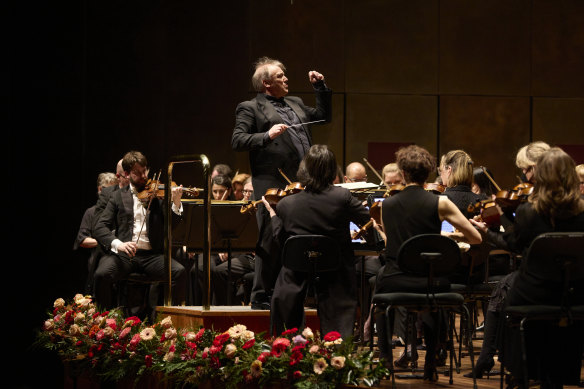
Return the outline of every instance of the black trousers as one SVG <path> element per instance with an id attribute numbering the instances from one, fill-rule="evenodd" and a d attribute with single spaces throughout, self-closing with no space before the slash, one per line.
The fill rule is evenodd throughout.
<path id="1" fill-rule="evenodd" d="M 112 254 L 102 256 L 94 276 L 94 287 L 96 302 L 98 306 L 104 309 L 110 309 L 116 307 L 116 298 L 113 287 L 115 283 L 126 278 L 133 272 L 142 273 L 153 279 L 158 279 L 162 281 L 166 281 L 166 270 L 164 264 L 164 256 L 159 253 L 148 250 L 138 250 L 135 257 L 129 258 L 125 256 Z M 180 305 L 184 301 L 186 294 L 186 272 L 183 266 L 177 261 L 172 259 L 171 271 L 172 285 L 172 300 L 174 305 Z"/>

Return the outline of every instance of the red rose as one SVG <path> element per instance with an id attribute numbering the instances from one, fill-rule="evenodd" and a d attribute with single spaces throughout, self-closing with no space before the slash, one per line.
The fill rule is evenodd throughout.
<path id="1" fill-rule="evenodd" d="M 153 362 L 152 357 L 151 355 L 146 355 L 145 358 L 145 363 L 147 368 L 149 368 L 151 367 Z"/>
<path id="2" fill-rule="evenodd" d="M 258 360 L 264 364 L 267 358 L 270 354 L 270 352 L 263 352 L 258 356 L 257 360 Z"/>
<path id="3" fill-rule="evenodd" d="M 244 343 L 244 344 L 241 348 L 245 350 L 251 348 L 255 343 L 255 338 L 253 338 Z"/>
<path id="4" fill-rule="evenodd" d="M 324 336 L 324 340 L 327 341 L 334 341 L 340 338 L 341 337 L 340 333 L 339 333 L 335 331 L 331 331 Z"/>
<path id="5" fill-rule="evenodd" d="M 302 377 L 302 372 L 298 370 L 293 373 L 293 377 L 294 379 L 298 379 Z"/>
<path id="6" fill-rule="evenodd" d="M 284 330 L 286 331 L 282 332 L 282 336 L 284 336 L 296 333 L 298 330 L 298 328 L 294 327 L 296 328 L 293 328 L 288 330 Z"/>

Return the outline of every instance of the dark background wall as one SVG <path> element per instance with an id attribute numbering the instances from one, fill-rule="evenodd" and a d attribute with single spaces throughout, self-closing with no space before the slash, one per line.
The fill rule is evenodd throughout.
<path id="1" fill-rule="evenodd" d="M 394 159 L 391 152 L 399 144 L 418 143 L 437 155 L 458 147 L 469 152 L 477 164 L 488 166 L 503 189 L 516 184 L 515 154 L 519 147 L 535 139 L 566 147 L 579 164 L 584 162 L 584 2 L 577 0 L 491 0 L 479 2 L 463 0 L 260 0 L 211 2 L 185 1 L 83 1 L 75 2 L 22 2 L 9 12 L 9 67 L 5 82 L 9 87 L 10 138 L 5 169 L 9 174 L 10 197 L 5 197 L 10 234 L 5 242 L 9 309 L 18 313 L 19 336 L 11 337 L 16 349 L 30 357 L 25 350 L 55 297 L 69 298 L 82 289 L 85 272 L 85 255 L 70 250 L 84 210 L 96 201 L 95 179 L 100 172 L 113 170 L 117 161 L 131 148 L 145 152 L 154 171 L 165 170 L 169 157 L 176 154 L 206 153 L 212 164 L 224 162 L 243 172 L 248 170 L 247 155 L 229 149 L 236 103 L 254 97 L 250 85 L 253 61 L 262 54 L 281 59 L 287 66 L 291 93 L 314 103 L 306 73 L 313 68 L 322 72 L 334 93 L 333 123 L 313 129 L 315 142 L 331 145 L 341 165 L 367 157 L 377 169 Z M 200 171 L 195 167 L 176 172 L 179 184 L 200 185 Z M 44 375 L 17 374 L 23 385 L 35 386 Z M 33 358 L 50 362 L 50 356 L 33 352 Z M 44 362 L 46 378 L 54 365 Z"/>

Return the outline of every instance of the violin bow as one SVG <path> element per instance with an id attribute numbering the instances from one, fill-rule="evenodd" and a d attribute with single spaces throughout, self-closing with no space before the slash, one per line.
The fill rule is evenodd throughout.
<path id="1" fill-rule="evenodd" d="M 144 218 L 141 225 L 140 230 L 137 237 L 136 244 L 137 245 L 144 227 L 145 223 L 150 207 L 151 204 L 156 192 L 154 190 L 154 195 L 150 196 L 144 217 Z M 152 180 L 154 184 L 158 185 L 157 181 L 158 183 L 161 175 L 161 171 L 159 171 L 158 176 L 157 178 Z"/>
<path id="2" fill-rule="evenodd" d="M 490 175 L 487 171 L 485 167 L 483 166 L 481 166 L 481 170 L 482 169 L 484 173 L 491 182 L 496 188 L 499 191 L 501 191 L 501 189 Z"/>
<path id="3" fill-rule="evenodd" d="M 278 169 L 280 173 L 285 179 L 289 184 L 292 184 L 291 180 L 284 174 L 281 168 L 278 168 Z"/>
<path id="4" fill-rule="evenodd" d="M 367 165 L 374 173 L 379 179 L 381 184 L 380 184 L 381 186 L 384 182 L 383 178 L 381 176 L 377 171 L 369 162 L 366 158 L 363 158 L 363 160 Z"/>

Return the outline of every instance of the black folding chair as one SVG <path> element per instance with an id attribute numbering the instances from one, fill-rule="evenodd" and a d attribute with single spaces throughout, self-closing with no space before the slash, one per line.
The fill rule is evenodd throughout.
<path id="1" fill-rule="evenodd" d="M 449 285 L 441 285 L 441 279 L 437 278 L 450 275 L 460 262 L 461 258 L 460 248 L 454 240 L 438 234 L 421 234 L 413 237 L 404 242 L 398 251 L 397 262 L 401 270 L 408 274 L 418 276 L 426 279 L 426 290 L 422 292 L 399 292 L 375 294 L 372 299 L 374 312 L 376 307 L 385 310 L 385 321 L 389 349 L 392 356 L 393 347 L 391 341 L 393 330 L 393 310 L 400 306 L 406 308 L 409 316 L 414 313 L 428 310 L 433 311 L 441 310 L 448 313 L 450 318 L 448 327 L 450 356 L 450 384 L 453 384 L 453 359 L 455 355 L 453 337 L 452 333 L 454 325 L 453 313 L 464 315 L 466 320 L 460 322 L 467 322 L 469 334 L 471 322 L 469 313 L 464 303 L 464 297 L 458 293 L 444 292 L 445 288 L 449 290 Z M 409 335 L 406 336 L 406 346 L 416 340 L 415 330 L 411 324 L 413 320 L 409 319 Z M 474 372 L 474 358 L 471 337 L 465 337 L 471 360 L 471 365 Z M 395 370 L 392 363 L 390 367 L 392 379 L 392 385 L 395 389 Z M 411 350 L 413 357 L 417 354 L 416 345 L 412 344 Z M 473 384 L 476 389 L 476 380 L 473 375 Z M 457 373 L 461 372 L 457 362 Z M 372 335 L 370 341 L 373 346 Z M 440 334 L 440 328 L 436 333 Z"/>
<path id="2" fill-rule="evenodd" d="M 529 324 L 544 323 L 551 327 L 564 328 L 572 326 L 578 322 L 584 323 L 584 301 L 573 301 L 574 287 L 578 284 L 581 289 L 584 281 L 584 233 L 578 232 L 557 232 L 539 235 L 529 247 L 523 267 L 517 275 L 518 279 L 526 274 L 530 277 L 544 282 L 547 293 L 549 304 L 507 306 L 503 312 L 504 324 L 509 328 L 519 328 L 521 344 L 522 366 L 521 376 L 524 387 L 528 388 L 530 375 L 528 361 L 528 344 L 526 340 Z M 546 355 L 542 354 L 537 357 L 545 360 L 534 361 L 539 368 L 534 378 L 544 381 L 550 372 L 540 370 L 553 362 L 550 358 L 557 360 L 561 355 Z M 505 331 L 501 331 L 501 337 L 500 344 L 505 344 Z M 502 363 L 501 376 L 501 388 L 503 387 L 504 367 Z M 548 337 L 547 342 L 557 342 L 556 338 Z M 499 353 L 504 357 L 504 347 Z M 578 382 L 566 382 L 566 384 L 578 384 Z M 560 350 L 563 345 L 555 345 Z M 534 358 L 534 354 L 529 357 Z"/>

